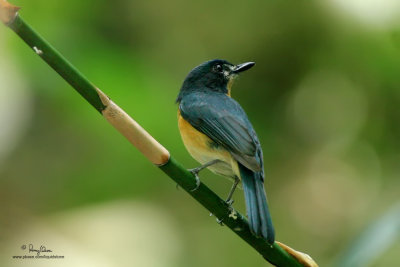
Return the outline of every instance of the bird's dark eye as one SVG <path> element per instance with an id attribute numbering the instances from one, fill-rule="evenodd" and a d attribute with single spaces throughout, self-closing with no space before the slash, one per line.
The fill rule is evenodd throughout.
<path id="1" fill-rule="evenodd" d="M 214 70 L 217 72 L 221 72 L 223 68 L 222 67 L 220 64 L 218 64 L 214 66 Z"/>

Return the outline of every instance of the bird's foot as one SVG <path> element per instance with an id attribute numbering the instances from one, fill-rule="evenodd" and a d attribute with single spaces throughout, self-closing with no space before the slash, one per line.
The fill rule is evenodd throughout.
<path id="1" fill-rule="evenodd" d="M 189 171 L 195 176 L 196 182 L 196 187 L 189 191 L 193 192 L 196 191 L 199 187 L 201 183 L 200 179 L 198 175 L 198 174 L 201 169 L 197 168 L 193 168 L 195 169 L 191 169 L 187 170 Z"/>
<path id="2" fill-rule="evenodd" d="M 234 201 L 233 199 L 228 199 L 224 202 L 228 205 L 229 212 L 230 210 L 229 215 L 229 217 L 234 219 L 235 221 L 237 218 L 237 214 L 232 205 L 233 205 Z"/>
<path id="3" fill-rule="evenodd" d="M 232 212 L 233 211 L 233 207 L 232 206 L 234 202 L 235 201 L 231 198 L 228 198 L 225 202 L 228 206 L 229 211 Z"/>
<path id="4" fill-rule="evenodd" d="M 228 207 L 231 209 L 234 202 L 234 200 L 232 199 L 228 199 L 224 202 L 228 205 Z"/>

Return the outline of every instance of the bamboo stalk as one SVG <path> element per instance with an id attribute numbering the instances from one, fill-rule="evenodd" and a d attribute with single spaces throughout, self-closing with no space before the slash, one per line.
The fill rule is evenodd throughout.
<path id="1" fill-rule="evenodd" d="M 296 251 L 276 241 L 272 246 L 260 238 L 256 238 L 250 231 L 248 223 L 245 217 L 232 208 L 229 208 L 227 204 L 211 190 L 205 185 L 201 183 L 198 189 L 192 192 L 191 190 L 196 187 L 196 181 L 193 175 L 177 162 L 163 146 L 159 143 L 135 121 L 125 112 L 113 102 L 101 91 L 97 88 L 70 63 L 55 49 L 30 27 L 18 14 L 18 8 L 8 3 L 4 0 L 0 0 L 0 18 L 2 22 L 13 30 L 19 37 L 25 41 L 28 46 L 62 77 L 98 111 L 106 118 L 108 122 L 112 125 L 148 158 L 152 163 L 156 165 L 201 204 L 219 219 L 235 233 L 262 255 L 269 262 L 277 266 L 317 266 L 315 262 L 307 255 Z"/>

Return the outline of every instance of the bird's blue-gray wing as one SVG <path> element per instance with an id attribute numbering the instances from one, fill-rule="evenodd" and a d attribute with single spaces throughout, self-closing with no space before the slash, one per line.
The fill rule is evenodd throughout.
<path id="1" fill-rule="evenodd" d="M 220 145 L 229 151 L 236 160 L 249 169 L 256 172 L 263 172 L 262 167 L 262 155 L 261 148 L 254 130 L 245 113 L 238 103 L 231 98 L 224 95 L 213 96 L 200 94 L 195 94 L 191 97 L 188 97 L 180 103 L 180 111 L 183 118 L 189 122 L 192 126 L 212 139 L 216 144 Z"/>

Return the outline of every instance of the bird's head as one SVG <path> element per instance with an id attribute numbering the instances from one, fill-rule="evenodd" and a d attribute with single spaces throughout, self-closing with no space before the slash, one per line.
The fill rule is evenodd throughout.
<path id="1" fill-rule="evenodd" d="M 249 69 L 256 64 L 251 62 L 235 65 L 225 60 L 216 59 L 205 62 L 191 70 L 187 77 L 185 79 L 177 99 L 178 103 L 184 95 L 191 92 L 198 91 L 210 91 L 219 92 L 227 94 L 231 93 L 230 92 L 230 86 L 234 78 L 241 72 Z"/>

